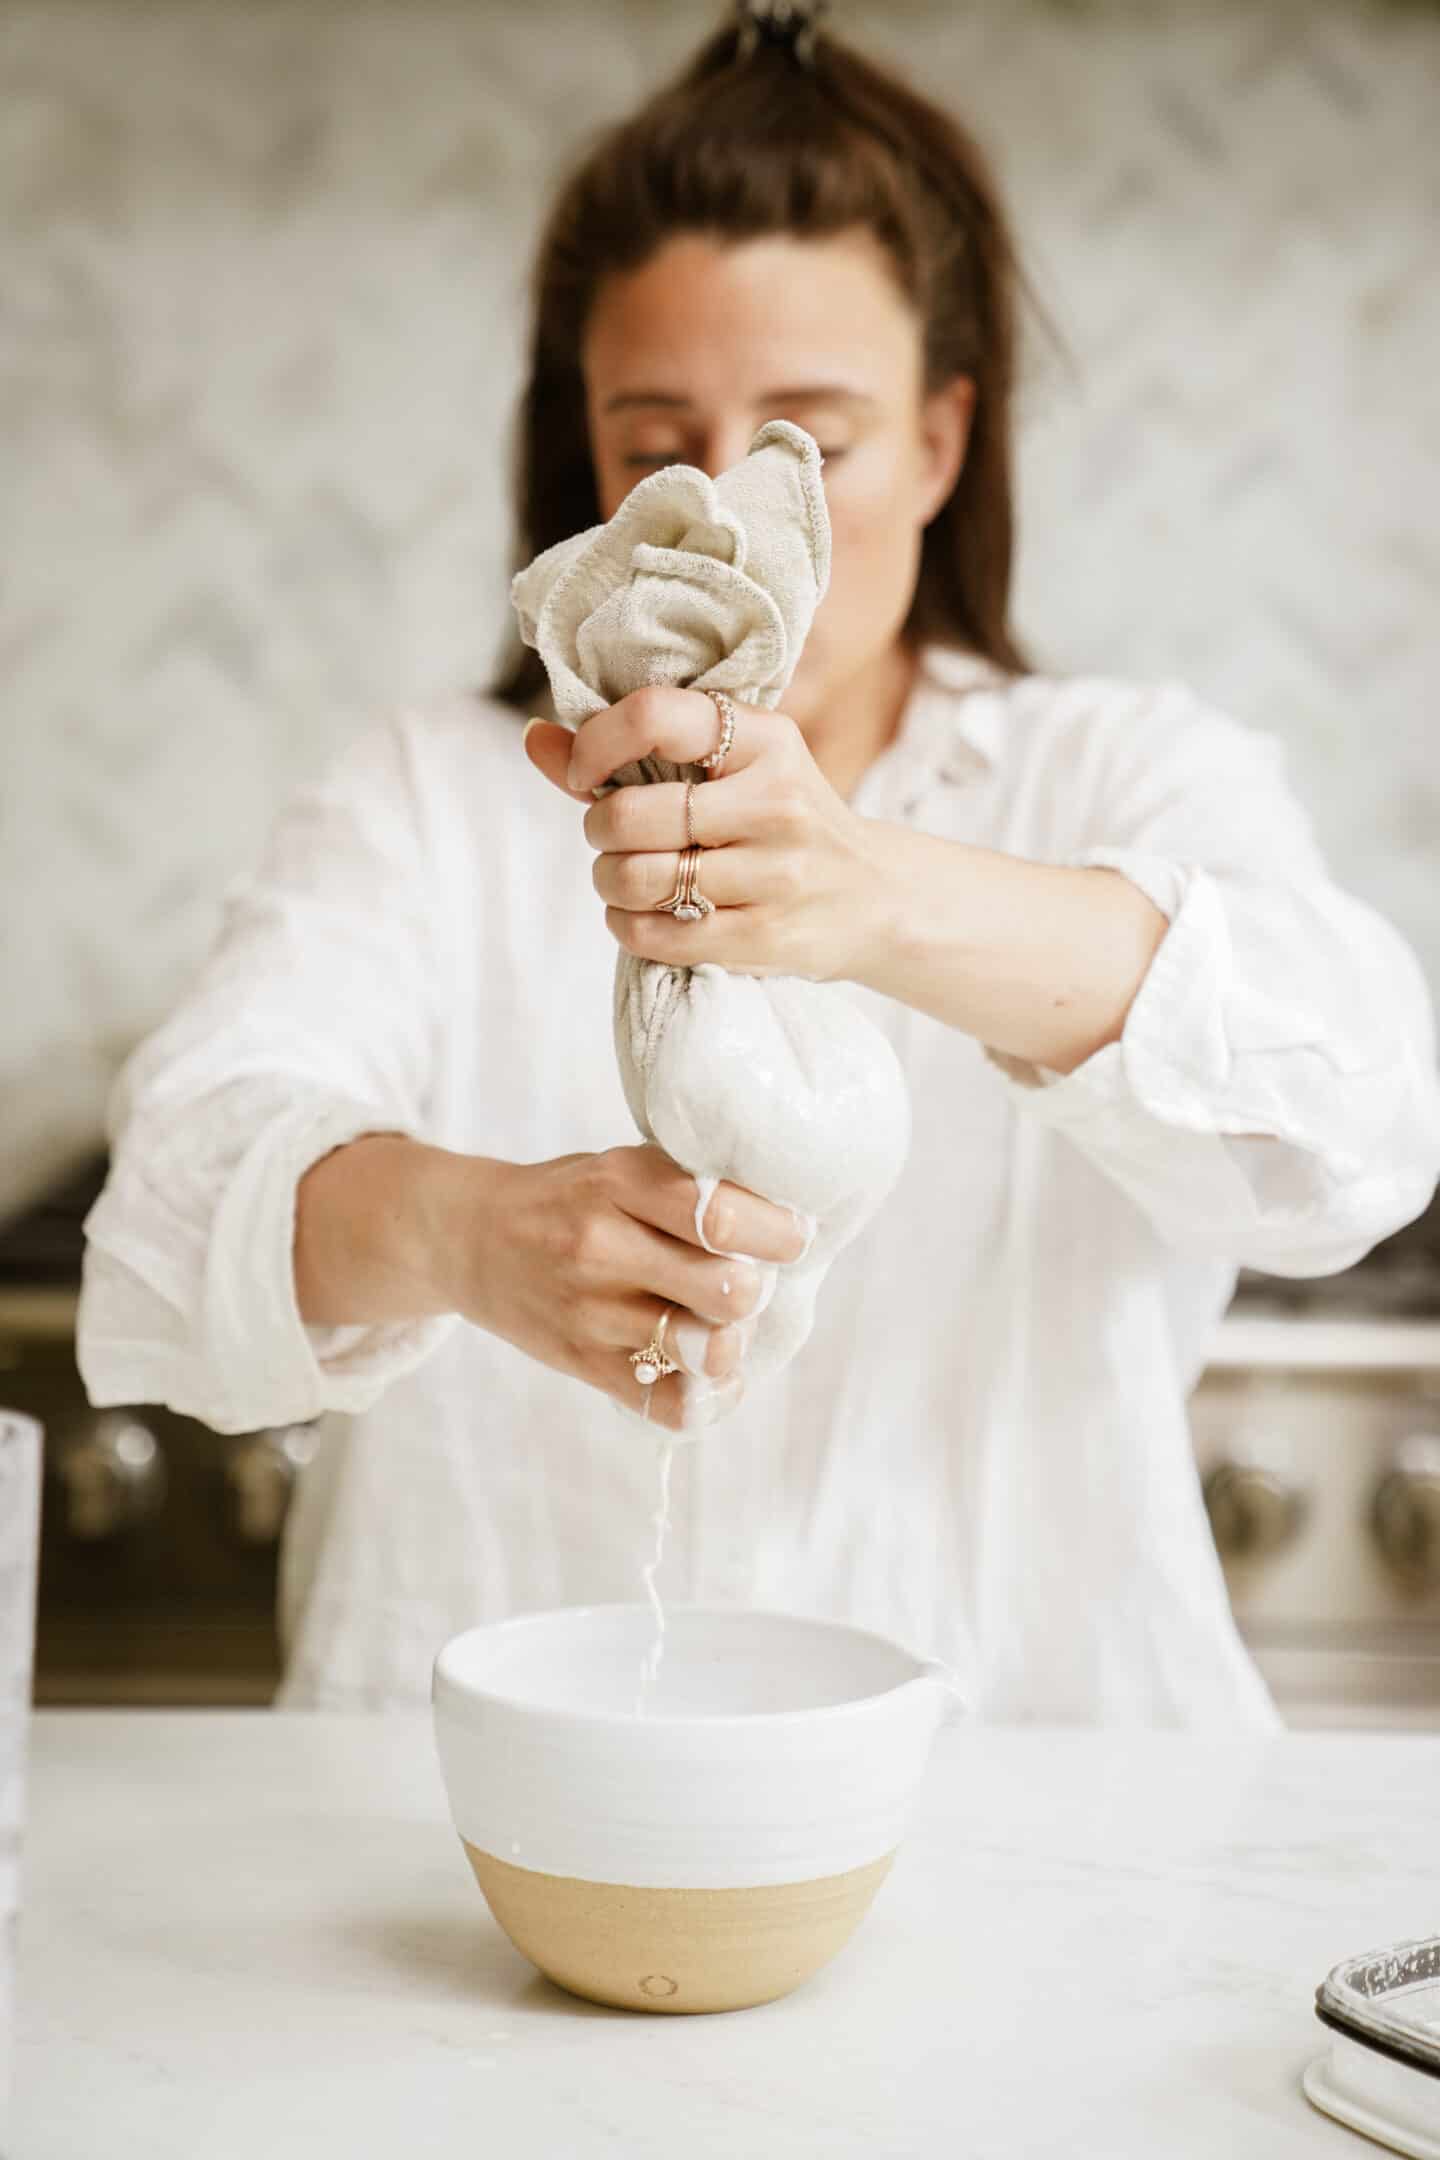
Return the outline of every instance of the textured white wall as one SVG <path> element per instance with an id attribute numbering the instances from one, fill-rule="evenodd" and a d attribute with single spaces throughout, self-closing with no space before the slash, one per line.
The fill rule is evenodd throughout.
<path id="1" fill-rule="evenodd" d="M 0 635 L 4 752 L 0 784 L 0 1212 L 94 1131 L 114 1059 L 172 1000 L 209 935 L 223 882 L 252 856 L 277 798 L 388 702 L 485 675 L 502 625 L 507 547 L 503 478 L 527 249 L 551 177 L 580 134 L 632 100 L 715 19 L 711 7 L 625 0 L 507 5 L 12 0 L 0 20 L 0 218 L 8 235 L 0 324 L 0 453 L 5 473 Z M 1024 404 L 1021 625 L 1050 665 L 1187 678 L 1237 715 L 1279 729 L 1337 864 L 1413 935 L 1440 984 L 1439 771 L 1428 728 L 1440 674 L 1440 128 L 1440 15 L 1376 1 L 1307 5 L 911 3 L 836 9 L 833 20 L 958 102 L 998 157 L 1037 282 L 1076 355 L 1071 373 L 1038 348 Z"/>

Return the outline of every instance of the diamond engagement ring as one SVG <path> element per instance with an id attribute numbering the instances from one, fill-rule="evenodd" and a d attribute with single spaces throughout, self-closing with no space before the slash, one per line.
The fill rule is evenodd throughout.
<path id="1" fill-rule="evenodd" d="M 670 1315 L 668 1307 L 662 1314 L 650 1342 L 641 1350 L 630 1353 L 630 1361 L 635 1370 L 635 1379 L 643 1387 L 653 1386 L 659 1379 L 681 1370 L 680 1366 L 669 1359 L 664 1350 L 663 1341 Z"/>
<path id="2" fill-rule="evenodd" d="M 733 746 L 735 731 L 735 712 L 733 703 L 728 694 L 721 690 L 708 690 L 704 692 L 715 704 L 722 721 L 721 733 L 715 749 L 706 756 L 694 761 L 701 768 L 717 774 Z"/>
<path id="3" fill-rule="evenodd" d="M 698 885 L 698 860 L 703 851 L 699 845 L 691 845 L 680 851 L 676 889 L 669 899 L 659 905 L 655 911 L 672 915 L 678 921 L 690 923 L 702 920 L 714 912 L 714 905 L 700 891 Z"/>

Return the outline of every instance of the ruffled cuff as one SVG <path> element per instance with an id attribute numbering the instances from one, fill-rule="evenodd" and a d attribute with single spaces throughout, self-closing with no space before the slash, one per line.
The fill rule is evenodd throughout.
<path id="1" fill-rule="evenodd" d="M 422 1363 L 459 1321 L 456 1314 L 386 1325 L 313 1326 L 302 1321 L 294 1291 L 293 1252 L 296 1190 L 305 1172 L 338 1146 L 377 1132 L 424 1136 L 375 1107 L 333 1097 L 270 1122 L 241 1159 L 216 1210 L 203 1287 L 203 1334 L 223 1410 L 222 1429 L 237 1431 L 315 1418 L 330 1410 L 353 1414 L 369 1408 L 396 1378 Z"/>
<path id="2" fill-rule="evenodd" d="M 1227 900 L 1219 882 L 1204 869 L 1136 851 L 1096 847 L 1072 859 L 1072 866 L 1118 869 L 1168 916 L 1171 924 L 1131 1005 L 1121 1037 L 1067 1075 L 992 1051 L 989 1058 L 1039 1117 L 1073 1131 L 1126 1114 L 1136 1131 L 1147 1123 L 1229 1142 L 1278 1141 L 1318 1158 L 1338 1177 L 1365 1176 L 1397 1110 L 1397 1089 L 1405 1080 L 1404 1046 L 1374 1021 L 1373 997 L 1327 998 L 1317 983 L 1313 951 L 1319 936 L 1331 934 L 1337 971 L 1353 965 L 1353 951 L 1323 918 L 1265 906 L 1263 887 L 1230 896 L 1246 941 L 1244 966 L 1238 964 Z M 1311 948 L 1304 969 L 1286 954 L 1307 938 Z"/>

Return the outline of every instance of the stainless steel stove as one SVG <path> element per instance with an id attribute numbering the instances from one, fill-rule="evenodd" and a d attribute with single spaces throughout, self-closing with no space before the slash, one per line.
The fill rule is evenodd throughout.
<path id="1" fill-rule="evenodd" d="M 0 1234 L 0 1402 L 38 1418 L 45 1433 L 45 1472 L 35 1660 L 38 1703 L 234 1704 L 268 1702 L 280 1672 L 274 1617 L 278 1539 L 291 1486 L 308 1452 L 310 1435 L 303 1429 L 226 1438 L 154 1405 L 101 1413 L 90 1409 L 75 1365 L 74 1339 L 84 1216 L 104 1179 L 105 1162 L 97 1160 Z"/>
<path id="2" fill-rule="evenodd" d="M 1301 1281 L 1244 1274 L 1210 1364 L 1192 1402 L 1192 1427 L 1209 1513 L 1241 1627 L 1292 1724 L 1440 1728 L 1440 1204 L 1341 1276 Z"/>
<path id="3" fill-rule="evenodd" d="M 1440 1203 L 1346 1274 L 1305 1283 L 1246 1274 L 1191 1406 L 1206 1499 L 1239 1621 L 1292 1723 L 1440 1727 Z M 311 1449 L 306 1427 L 227 1438 L 152 1405 L 99 1414 L 89 1409 L 73 1360 L 83 1218 L 104 1177 L 100 1160 L 0 1234 L 0 1402 L 39 1418 L 46 1432 L 46 1483 L 37 1628 L 37 1699 L 46 1702 L 228 1703 L 268 1701 L 280 1667 L 273 1620 L 278 1539 L 290 1493 Z"/>

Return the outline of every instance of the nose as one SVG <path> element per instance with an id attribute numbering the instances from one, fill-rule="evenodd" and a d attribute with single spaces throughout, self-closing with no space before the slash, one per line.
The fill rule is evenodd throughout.
<path id="1" fill-rule="evenodd" d="M 715 422 L 706 430 L 701 455 L 697 461 L 712 479 L 737 464 L 747 455 L 758 424 L 748 414 L 737 414 Z"/>

